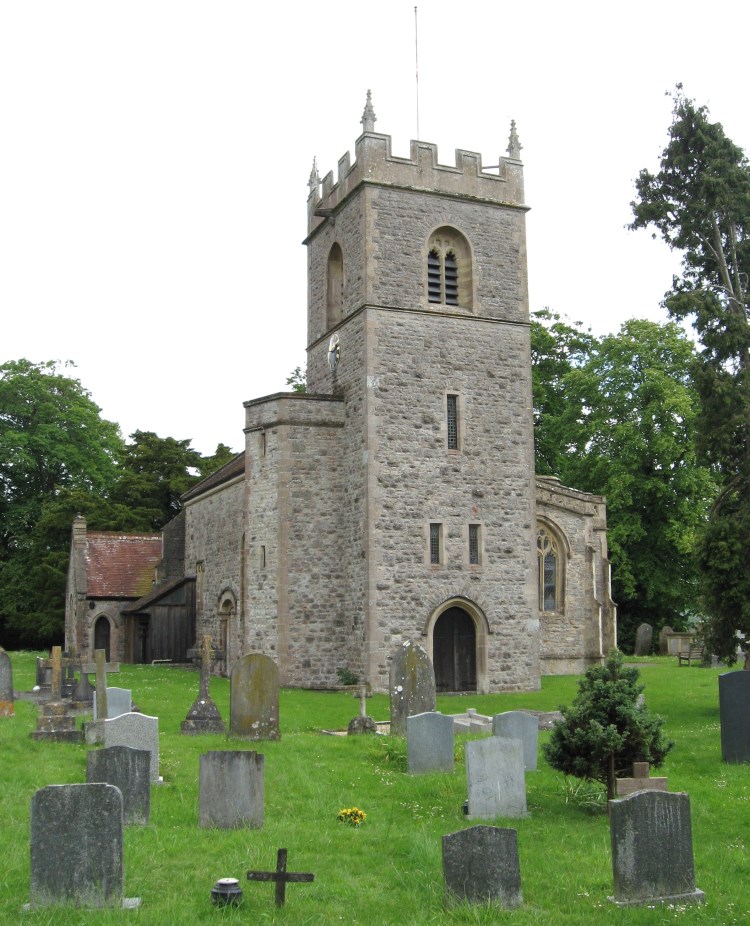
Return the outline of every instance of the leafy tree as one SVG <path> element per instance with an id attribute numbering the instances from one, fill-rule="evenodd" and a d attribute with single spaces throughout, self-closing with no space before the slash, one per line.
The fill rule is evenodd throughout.
<path id="1" fill-rule="evenodd" d="M 619 332 L 596 340 L 589 337 L 579 349 L 575 328 L 563 333 L 569 342 L 577 346 L 577 353 L 563 353 L 561 362 L 537 368 L 547 378 L 551 369 L 555 378 L 547 388 L 544 408 L 552 410 L 538 423 L 550 456 L 555 453 L 555 472 L 565 484 L 606 496 L 608 508 L 608 542 L 613 568 L 613 595 L 618 604 L 618 634 L 621 647 L 631 647 L 637 625 L 646 620 L 658 629 L 666 623 L 676 628 L 697 608 L 698 576 L 694 551 L 715 486 L 709 469 L 698 461 L 695 450 L 695 424 L 698 400 L 689 375 L 695 358 L 693 346 L 678 325 L 632 320 L 624 323 Z"/>
<path id="2" fill-rule="evenodd" d="M 566 774 L 606 784 L 608 801 L 616 795 L 616 778 L 630 771 L 634 762 L 645 761 L 656 767 L 660 767 L 674 744 L 665 738 L 662 729 L 664 721 L 648 711 L 640 696 L 645 687 L 639 682 L 639 671 L 633 667 L 626 667 L 621 654 L 614 649 L 602 665 L 590 667 L 580 681 L 578 694 L 570 706 L 561 708 L 563 719 L 554 725 L 549 741 L 542 746 L 544 756 L 553 768 Z"/>
<path id="3" fill-rule="evenodd" d="M 291 373 L 286 380 L 286 384 L 292 387 L 292 391 L 298 393 L 305 393 L 307 388 L 306 383 L 306 370 L 299 366 L 297 366 Z"/>
<path id="4" fill-rule="evenodd" d="M 721 124 L 709 121 L 707 109 L 686 98 L 679 84 L 673 96 L 673 118 L 657 174 L 642 170 L 636 182 L 637 198 L 632 204 L 634 219 L 631 228 L 651 228 L 682 255 L 682 272 L 663 302 L 674 318 L 691 319 L 702 346 L 693 372 L 702 407 L 697 424 L 699 451 L 717 473 L 720 484 L 699 549 L 703 601 L 708 617 L 704 636 L 711 649 L 726 662 L 733 663 L 737 630 L 745 632 L 750 647 L 750 545 L 747 541 L 750 521 L 750 323 L 747 286 L 750 275 L 750 167 L 743 151 L 726 136 Z"/>
<path id="5" fill-rule="evenodd" d="M 219 443 L 212 455 L 202 457 L 199 467 L 201 479 L 216 471 L 231 461 L 238 454 L 227 445 Z"/>

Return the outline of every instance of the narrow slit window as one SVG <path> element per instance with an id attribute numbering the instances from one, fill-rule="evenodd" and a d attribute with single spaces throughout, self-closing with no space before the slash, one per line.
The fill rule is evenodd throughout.
<path id="1" fill-rule="evenodd" d="M 459 446 L 458 437 L 458 396 L 455 394 L 447 394 L 447 445 L 449 450 L 457 450 Z"/>
<path id="2" fill-rule="evenodd" d="M 480 526 L 476 524 L 469 524 L 469 563 L 472 565 L 480 565 Z"/>
<path id="3" fill-rule="evenodd" d="M 429 543 L 430 565 L 439 565 L 441 562 L 441 543 L 442 525 L 439 523 L 430 523 Z"/>

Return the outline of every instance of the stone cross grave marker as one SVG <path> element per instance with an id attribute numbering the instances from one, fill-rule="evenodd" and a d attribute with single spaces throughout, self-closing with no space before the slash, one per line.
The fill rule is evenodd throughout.
<path id="1" fill-rule="evenodd" d="M 95 696 L 96 706 L 96 716 L 100 719 L 108 719 L 107 690 L 107 673 L 114 673 L 119 672 L 119 663 L 106 663 L 106 649 L 95 650 L 93 663 L 83 663 L 80 670 L 85 674 L 96 673 L 96 692 Z"/>
<path id="2" fill-rule="evenodd" d="M 122 793 L 113 785 L 102 783 L 52 785 L 37 791 L 31 800 L 30 833 L 31 875 L 30 880 L 30 908 L 63 905 L 86 907 L 122 906 L 135 907 L 141 902 L 136 898 L 124 899 L 123 824 Z"/>
<path id="3" fill-rule="evenodd" d="M 614 894 L 609 900 L 620 906 L 666 903 L 681 904 L 704 901 L 704 893 L 695 887 L 689 795 L 682 793 L 673 793 L 657 791 L 640 791 L 609 802 Z"/>
<path id="4" fill-rule="evenodd" d="M 105 747 L 114 746 L 127 746 L 137 749 L 149 750 L 151 756 L 150 769 L 150 781 L 159 783 L 162 779 L 159 774 L 159 745 L 158 718 L 138 713 L 128 713 L 112 719 L 107 719 L 103 722 L 104 728 L 103 740 Z"/>
<path id="5" fill-rule="evenodd" d="M 636 637 L 634 649 L 635 656 L 645 656 L 651 654 L 651 649 L 653 633 L 653 629 L 651 625 L 647 623 L 643 623 L 638 626 L 636 633 Z"/>
<path id="6" fill-rule="evenodd" d="M 448 903 L 460 903 L 483 904 L 489 902 L 499 902 L 504 909 L 514 909 L 523 903 L 516 830 L 485 825 L 476 825 L 469 828 L 442 836 L 442 852 L 443 872 Z"/>
<path id="7" fill-rule="evenodd" d="M 12 666 L 10 658 L 4 649 L 0 646 L 0 717 L 10 717 L 14 716 L 14 695 Z"/>
<path id="8" fill-rule="evenodd" d="M 84 738 L 84 733 L 76 728 L 76 717 L 70 713 L 70 703 L 62 700 L 62 689 L 63 669 L 65 664 L 69 660 L 63 660 L 61 646 L 54 646 L 49 664 L 51 671 L 51 699 L 42 705 L 41 711 L 37 718 L 37 728 L 28 735 L 35 740 L 48 740 L 60 742 L 82 742 Z"/>
<path id="9" fill-rule="evenodd" d="M 718 677 L 722 759 L 728 763 L 741 763 L 750 762 L 750 672 L 743 670 L 724 673 Z"/>
<path id="10" fill-rule="evenodd" d="M 121 790 L 123 801 L 123 818 L 126 825 L 132 824 L 147 825 L 150 817 L 150 773 L 151 755 L 150 751 L 126 746 L 111 746 L 87 752 L 87 783 L 102 782 L 116 786 Z"/>
<path id="11" fill-rule="evenodd" d="M 232 671 L 230 683 L 230 735 L 251 740 L 280 740 L 279 717 L 279 682 L 277 665 L 270 657 L 260 654 L 248 654 L 238 659 Z"/>
<path id="12" fill-rule="evenodd" d="M 313 873 L 292 873 L 287 871 L 287 848 L 280 848 L 277 852 L 277 863 L 276 870 L 272 872 L 248 871 L 247 878 L 252 881 L 275 882 L 275 900 L 276 906 L 283 906 L 285 902 L 286 883 L 294 883 L 311 882 L 315 879 Z"/>
<path id="13" fill-rule="evenodd" d="M 405 736 L 408 716 L 435 711 L 436 693 L 434 669 L 424 649 L 412 640 L 407 640 L 395 650 L 390 666 L 389 679 L 390 703 L 390 734 Z"/>
<path id="14" fill-rule="evenodd" d="M 633 777 L 629 778 L 620 778 L 616 779 L 616 786 L 617 796 L 624 796 L 642 790 L 651 790 L 668 791 L 668 779 L 665 777 L 649 777 L 649 762 L 635 762 L 633 765 Z"/>
<path id="15" fill-rule="evenodd" d="M 200 685 L 198 697 L 193 703 L 185 719 L 181 725 L 181 733 L 187 735 L 213 733 L 226 734 L 226 726 L 216 705 L 210 695 L 210 685 L 212 653 L 211 635 L 204 635 L 202 639 L 201 655 Z M 215 651 L 212 658 L 223 659 L 225 654 L 220 651 Z M 193 655 L 198 652 L 192 649 L 187 655 Z"/>
<path id="16" fill-rule="evenodd" d="M 409 774 L 419 774 L 439 771 L 452 773 L 454 769 L 454 727 L 452 718 L 437 712 L 428 712 L 407 717 L 407 764 Z"/>
<path id="17" fill-rule="evenodd" d="M 368 716 L 366 711 L 367 685 L 362 685 L 360 688 L 360 713 L 350 721 L 347 727 L 347 735 L 370 734 L 376 734 L 378 730 L 377 724 L 372 718 Z"/>
<path id="18" fill-rule="evenodd" d="M 264 756 L 253 751 L 213 751 L 200 756 L 199 794 L 199 827 L 206 828 L 234 829 L 241 828 L 262 828 L 264 821 Z"/>
<path id="19" fill-rule="evenodd" d="M 538 740 L 539 723 L 537 717 L 522 711 L 509 711 L 493 716 L 492 727 L 493 735 L 520 741 L 522 745 L 525 769 L 526 771 L 537 770 Z"/>
<path id="20" fill-rule="evenodd" d="M 487 819 L 500 816 L 509 817 L 527 817 L 526 789 L 522 746 L 519 740 L 491 737 L 466 743 L 466 769 L 468 796 L 468 819 Z"/>

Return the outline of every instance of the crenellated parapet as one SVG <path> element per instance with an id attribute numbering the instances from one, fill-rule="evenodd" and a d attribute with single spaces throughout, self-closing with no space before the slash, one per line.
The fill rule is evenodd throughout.
<path id="1" fill-rule="evenodd" d="M 369 92 L 362 120 L 364 130 L 355 143 L 355 162 L 351 162 L 350 152 L 346 152 L 338 163 L 337 175 L 330 171 L 320 180 L 315 163 L 309 180 L 308 213 L 308 234 L 312 233 L 323 221 L 334 215 L 342 203 L 362 184 L 369 184 L 423 191 L 526 209 L 524 200 L 523 167 L 520 157 L 521 148 L 514 121 L 511 126 L 507 156 L 500 156 L 499 163 L 484 167 L 480 153 L 456 148 L 454 165 L 440 164 L 436 144 L 411 140 L 409 158 L 394 157 L 391 148 L 391 136 L 374 132 L 375 118 Z"/>

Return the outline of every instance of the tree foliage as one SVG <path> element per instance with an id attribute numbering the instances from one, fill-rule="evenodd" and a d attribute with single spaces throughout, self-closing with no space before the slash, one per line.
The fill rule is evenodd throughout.
<path id="1" fill-rule="evenodd" d="M 665 306 L 675 318 L 691 319 L 702 346 L 693 373 L 701 404 L 697 424 L 698 450 L 717 474 L 720 484 L 699 549 L 703 602 L 709 620 L 704 634 L 713 651 L 727 662 L 733 662 L 738 629 L 750 637 L 750 545 L 747 541 L 750 518 L 750 319 L 747 288 L 750 275 L 750 167 L 743 151 L 726 136 L 722 126 L 709 120 L 708 110 L 685 96 L 679 84 L 673 96 L 672 121 L 657 173 L 642 170 L 636 182 L 637 198 L 632 204 L 634 219 L 631 228 L 649 228 L 682 254 L 682 273 L 665 297 Z"/>
<path id="2" fill-rule="evenodd" d="M 570 706 L 560 708 L 564 719 L 555 723 L 549 741 L 542 746 L 544 756 L 553 768 L 566 774 L 606 784 L 608 800 L 615 798 L 616 778 L 630 772 L 633 762 L 646 761 L 656 768 L 661 765 L 674 744 L 665 738 L 662 729 L 664 721 L 650 712 L 640 697 L 644 689 L 637 668 L 625 666 L 621 654 L 614 649 L 602 665 L 590 667 L 580 681 L 578 694 Z"/>
<path id="3" fill-rule="evenodd" d="M 695 357 L 693 346 L 678 325 L 636 320 L 625 322 L 618 333 L 596 339 L 544 315 L 546 338 L 563 336 L 559 359 L 546 348 L 546 364 L 535 363 L 535 403 L 541 410 L 536 429 L 537 459 L 542 472 L 551 462 L 564 484 L 606 496 L 608 509 L 608 544 L 613 567 L 613 595 L 618 604 L 618 634 L 621 646 L 631 647 L 637 625 L 646 620 L 657 629 L 666 624 L 678 629 L 697 606 L 698 587 L 695 548 L 715 486 L 709 469 L 700 463 L 695 453 L 695 424 L 698 402 L 690 374 Z M 531 335 L 539 342 L 539 331 Z"/>

